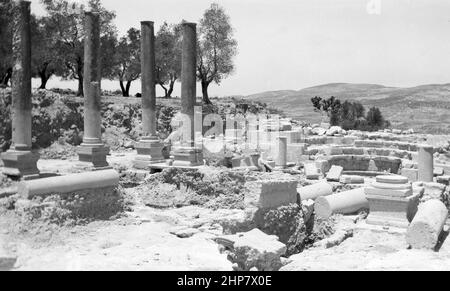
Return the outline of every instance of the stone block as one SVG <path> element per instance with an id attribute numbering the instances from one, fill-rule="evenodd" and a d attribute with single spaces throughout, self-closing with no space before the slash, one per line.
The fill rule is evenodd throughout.
<path id="1" fill-rule="evenodd" d="M 37 162 L 39 159 L 39 154 L 34 152 L 26 151 L 20 151 L 10 150 L 1 154 L 1 159 L 4 165 L 3 174 L 14 177 L 35 178 L 39 177 L 39 171 L 37 167 Z"/>
<path id="2" fill-rule="evenodd" d="M 433 173 L 435 177 L 444 175 L 444 169 L 441 167 L 435 167 L 434 169 L 434 173 Z"/>
<path id="3" fill-rule="evenodd" d="M 290 163 L 295 163 L 297 164 L 301 162 L 302 161 L 302 157 L 304 154 L 306 146 L 305 144 L 288 144 L 287 153 L 287 162 Z"/>
<path id="4" fill-rule="evenodd" d="M 365 182 L 365 181 L 364 177 L 355 175 L 342 175 L 340 179 L 340 183 L 345 184 L 364 184 Z"/>
<path id="5" fill-rule="evenodd" d="M 420 195 L 413 192 L 412 184 L 408 182 L 408 178 L 400 176 L 378 176 L 376 182 L 370 187 L 365 189 L 366 197 L 369 202 L 370 210 L 369 216 L 367 220 L 367 224 L 380 225 L 386 227 L 396 227 L 406 229 L 414 217 L 419 203 Z"/>
<path id="6" fill-rule="evenodd" d="M 340 181 L 340 178 L 344 170 L 342 167 L 338 166 L 332 166 L 330 170 L 327 175 L 327 180 L 329 181 L 333 181 L 337 182 Z"/>
<path id="7" fill-rule="evenodd" d="M 165 162 L 163 155 L 163 151 L 164 145 L 160 141 L 156 140 L 147 140 L 143 139 L 136 144 L 137 155 L 133 163 L 134 168 L 139 169 L 149 169 L 152 164 Z"/>
<path id="8" fill-rule="evenodd" d="M 443 184 L 447 186 L 449 186 L 450 184 L 450 176 L 448 175 L 443 175 L 445 176 L 441 176 L 437 177 L 437 182 L 441 184 Z"/>
<path id="9" fill-rule="evenodd" d="M 249 232 L 238 234 L 234 240 L 233 249 L 235 264 L 236 262 L 243 271 L 248 271 L 254 268 L 258 269 L 260 271 L 277 271 L 282 267 L 281 256 L 285 255 L 287 248 L 283 243 L 279 242 L 278 237 L 274 236 L 270 236 L 257 229 L 255 229 Z"/>
<path id="10" fill-rule="evenodd" d="M 288 145 L 291 144 L 295 144 L 300 142 L 301 141 L 302 133 L 299 131 L 282 131 L 284 132 L 280 132 L 280 137 L 286 137 Z"/>
<path id="11" fill-rule="evenodd" d="M 177 167 L 189 167 L 202 166 L 204 163 L 203 159 L 203 155 L 202 150 L 191 147 L 178 147 L 170 154 L 174 156 L 174 161 L 173 166 Z"/>
<path id="12" fill-rule="evenodd" d="M 315 164 L 311 163 L 307 163 L 303 165 L 305 166 L 304 167 L 306 178 L 311 180 L 315 180 L 319 179 L 321 175 L 320 171 Z"/>
<path id="13" fill-rule="evenodd" d="M 293 179 L 287 179 L 285 180 L 264 180 L 260 181 L 250 182 L 248 186 L 249 190 L 246 194 L 244 200 L 246 207 L 255 207 L 259 209 L 272 209 L 277 208 L 281 206 L 285 206 L 289 205 L 293 203 L 297 203 L 297 188 L 298 182 Z"/>
<path id="14" fill-rule="evenodd" d="M 102 144 L 96 145 L 87 144 L 83 144 L 77 148 L 78 155 L 81 162 L 91 163 L 95 168 L 101 168 L 108 167 L 109 165 L 106 158 L 110 152 L 110 148 Z"/>
<path id="15" fill-rule="evenodd" d="M 429 199 L 441 199 L 443 194 L 444 194 L 446 187 L 445 185 L 439 183 L 435 183 L 431 182 L 432 183 L 425 183 L 423 184 L 425 191 L 424 190 L 424 195 Z"/>
<path id="16" fill-rule="evenodd" d="M 406 177 L 408 178 L 410 182 L 417 182 L 418 180 L 418 171 L 417 169 L 407 168 L 403 168 L 401 171 L 401 175 Z"/>
<path id="17" fill-rule="evenodd" d="M 331 166 L 329 164 L 327 160 L 316 160 L 315 164 L 317 169 L 319 169 L 320 173 L 323 175 L 324 175 L 329 171 Z"/>

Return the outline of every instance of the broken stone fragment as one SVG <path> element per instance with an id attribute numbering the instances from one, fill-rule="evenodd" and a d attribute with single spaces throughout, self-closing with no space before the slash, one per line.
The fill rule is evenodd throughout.
<path id="1" fill-rule="evenodd" d="M 426 202 L 419 206 L 419 209 L 416 215 L 408 229 L 406 238 L 407 242 L 412 248 L 419 249 L 435 249 L 442 231 L 448 217 L 448 211 L 445 205 L 438 200 L 433 199 Z"/>
<path id="2" fill-rule="evenodd" d="M 177 229 L 170 232 L 171 234 L 176 236 L 180 238 L 189 238 L 201 232 L 197 229 L 193 228 L 180 228 L 182 229 Z"/>
<path id="3" fill-rule="evenodd" d="M 286 246 L 278 240 L 278 236 L 271 236 L 264 233 L 260 229 L 255 229 L 250 232 L 238 234 L 234 243 L 234 259 L 241 269 L 247 271 L 256 268 L 261 271 L 277 271 L 282 267 L 281 256 L 286 253 Z"/>
<path id="4" fill-rule="evenodd" d="M 6 249 L 6 245 L 5 241 L 1 236 L 0 239 L 0 271 L 8 271 L 13 269 L 15 264 L 17 260 L 17 256 L 13 254 L 10 250 Z"/>
<path id="5" fill-rule="evenodd" d="M 425 188 L 424 196 L 428 199 L 441 199 L 441 198 L 445 191 L 446 187 L 445 185 L 438 183 L 424 183 L 424 190 Z"/>

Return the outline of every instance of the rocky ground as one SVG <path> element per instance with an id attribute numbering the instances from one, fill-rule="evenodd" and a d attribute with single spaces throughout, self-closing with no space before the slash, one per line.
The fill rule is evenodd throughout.
<path id="1" fill-rule="evenodd" d="M 443 239 L 437 251 L 408 250 L 404 234 L 370 231 L 364 223 L 364 212 L 354 216 L 334 216 L 327 220 L 316 219 L 308 206 L 293 204 L 281 207 L 259 217 L 248 211 L 246 197 L 257 179 L 282 180 L 288 176 L 296 180 L 300 186 L 308 185 L 304 173 L 297 168 L 288 172 L 263 173 L 206 166 L 197 173 L 172 170 L 154 175 L 144 171 L 131 170 L 135 153 L 133 141 L 139 136 L 139 99 L 107 97 L 104 101 L 103 137 L 113 152 L 108 158 L 109 164 L 120 173 L 120 193 L 123 197 L 123 209 L 108 219 L 68 219 L 65 210 L 51 206 L 52 201 L 36 201 L 24 208 L 16 194 L 18 184 L 0 175 L 0 271 L 6 265 L 14 265 L 13 270 L 249 270 L 399 270 L 450 270 L 450 241 Z M 33 133 L 34 146 L 41 154 L 38 166 L 43 176 L 51 174 L 64 175 L 86 171 L 84 166 L 77 161 L 76 148 L 82 138 L 82 119 L 81 100 L 47 92 L 38 92 L 34 97 L 33 121 L 40 125 Z M 412 132 L 400 132 L 406 141 L 413 143 L 427 142 L 445 153 L 449 150 L 448 136 L 419 135 Z M 169 130 L 168 121 L 177 109 L 179 100 L 158 100 L 160 132 Z M 231 99 L 223 102 L 218 107 L 204 109 L 221 114 L 240 112 L 242 105 L 239 100 Z M 0 133 L 0 147 L 7 148 L 8 142 L 10 119 L 4 118 Z M 273 111 L 264 105 L 257 103 L 243 106 L 255 113 Z M 369 133 L 367 139 L 376 139 L 380 135 L 391 135 L 395 132 Z M 0 104 L 0 112 L 9 112 L 10 103 Z M 447 162 L 447 155 L 438 153 L 435 158 Z M 215 165 L 215 157 L 205 157 L 210 165 Z M 255 229 L 256 219 L 263 224 L 259 227 L 264 233 Z M 345 191 L 347 186 L 337 185 L 335 191 Z M 313 126 L 310 131 L 321 129 Z M 42 133 L 51 132 L 51 137 Z"/>
<path id="2" fill-rule="evenodd" d="M 13 270 L 203 270 L 232 270 L 238 267 L 227 258 L 229 254 L 216 240 L 227 232 L 224 222 L 243 216 L 245 211 L 241 209 L 217 209 L 191 205 L 178 208 L 171 207 L 162 209 L 146 206 L 141 191 L 143 185 L 134 185 L 124 189 L 125 195 L 129 198 L 131 207 L 119 216 L 107 221 L 95 221 L 83 224 L 51 226 L 45 223 L 36 223 L 31 229 L 21 230 L 16 217 L 10 212 L 2 212 L 0 219 L 0 237 L 7 245 L 9 252 L 15 254 L 17 261 Z M 310 245 L 301 253 L 281 260 L 283 271 L 302 270 L 450 270 L 450 246 L 448 240 L 443 243 L 438 252 L 426 251 L 408 250 L 404 236 L 394 233 L 374 232 L 361 227 L 362 222 L 358 216 L 334 216 L 333 232 Z M 39 165 L 44 171 L 57 170 L 62 174 L 72 172 L 77 163 L 75 158 L 66 160 L 41 160 Z M 127 167 L 132 156 L 132 152 L 113 153 L 109 160 L 116 169 Z"/>

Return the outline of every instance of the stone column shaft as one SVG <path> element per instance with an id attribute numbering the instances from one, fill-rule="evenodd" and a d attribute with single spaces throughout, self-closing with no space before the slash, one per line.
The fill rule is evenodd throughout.
<path id="1" fill-rule="evenodd" d="M 276 139 L 278 143 L 278 147 L 277 156 L 276 165 L 285 168 L 287 165 L 287 137 L 279 137 Z"/>
<path id="2" fill-rule="evenodd" d="M 192 146 L 194 135 L 194 107 L 196 103 L 196 83 L 197 79 L 196 75 L 197 59 L 197 40 L 196 23 L 183 23 L 182 67 L 181 78 L 182 83 L 181 94 L 181 113 L 185 115 L 191 121 L 189 127 L 183 127 L 185 131 L 183 135 L 189 145 Z"/>
<path id="3" fill-rule="evenodd" d="M 31 150 L 32 144 L 32 121 L 31 70 L 31 43 L 30 20 L 30 2 L 26 1 L 19 1 L 14 3 L 13 14 L 13 72 L 11 81 L 12 85 L 12 149 L 22 151 Z"/>
<path id="4" fill-rule="evenodd" d="M 13 59 L 13 69 L 11 82 L 12 84 L 12 106 L 11 110 L 12 118 L 12 144 L 10 150 L 1 155 L 4 166 L 3 173 L 9 176 L 29 178 L 39 178 L 39 172 L 36 165 L 39 158 L 39 154 L 32 152 L 32 104 L 31 81 L 31 50 L 30 1 L 13 1 L 13 37 L 12 41 Z"/>
<path id="5" fill-rule="evenodd" d="M 196 103 L 196 87 L 197 49 L 197 42 L 196 23 L 183 23 L 182 67 L 181 78 L 182 83 L 181 96 L 181 110 L 183 123 L 181 147 L 174 149 L 173 154 L 175 160 L 173 165 L 181 167 L 185 166 L 190 167 L 204 165 L 202 150 L 195 147 L 194 139 L 195 133 L 194 110 Z"/>
<path id="6" fill-rule="evenodd" d="M 137 154 L 133 164 L 136 169 L 141 169 L 146 170 L 150 168 L 152 164 L 164 162 L 164 158 L 162 153 L 164 145 L 160 141 L 157 132 L 156 103 L 156 75 L 155 46 L 154 23 L 150 21 L 143 21 L 141 24 L 141 72 L 142 94 L 142 114 L 143 136 L 136 146 Z"/>
<path id="7" fill-rule="evenodd" d="M 433 147 L 429 146 L 421 146 L 419 147 L 418 176 L 418 180 L 422 182 L 433 182 L 434 174 L 434 156 Z"/>
<path id="8" fill-rule="evenodd" d="M 156 136 L 157 125 L 156 122 L 156 103 L 155 72 L 156 68 L 155 53 L 154 23 L 150 21 L 141 22 L 141 67 L 142 99 L 142 119 L 144 135 L 147 136 Z"/>
<path id="9" fill-rule="evenodd" d="M 84 143 L 89 144 L 101 144 L 101 66 L 100 62 L 101 58 L 100 43 L 100 27 L 99 16 L 97 13 L 87 12 L 85 14 L 85 31 L 86 35 L 84 45 L 84 74 L 83 78 L 85 104 L 84 123 Z"/>
<path id="10" fill-rule="evenodd" d="M 93 165 L 95 169 L 104 168 L 109 168 L 106 157 L 109 153 L 109 148 L 104 145 L 102 141 L 102 135 L 101 126 L 102 122 L 101 109 L 101 56 L 100 33 L 100 18 L 99 13 L 90 12 L 85 12 L 84 27 L 85 31 L 84 50 L 84 74 L 83 78 L 84 94 L 84 135 L 83 142 L 78 149 L 79 160 Z"/>

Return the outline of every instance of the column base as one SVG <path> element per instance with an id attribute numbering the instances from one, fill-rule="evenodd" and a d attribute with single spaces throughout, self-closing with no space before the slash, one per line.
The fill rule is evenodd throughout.
<path id="1" fill-rule="evenodd" d="M 203 152 L 199 149 L 197 149 L 193 147 L 177 147 L 170 155 L 174 156 L 174 161 L 173 166 L 176 167 L 191 167 L 200 166 L 204 165 L 203 156 Z"/>
<path id="2" fill-rule="evenodd" d="M 370 212 L 366 222 L 370 225 L 377 225 L 387 227 L 408 228 L 411 222 L 414 218 L 417 212 L 419 203 L 420 195 L 418 194 L 406 198 L 396 197 L 389 197 L 378 195 L 366 195 L 367 199 L 369 202 Z"/>
<path id="3" fill-rule="evenodd" d="M 26 180 L 32 179 L 39 178 L 39 171 L 37 167 L 37 162 L 40 156 L 39 153 L 35 153 L 30 151 L 22 151 L 10 150 L 1 154 L 1 158 L 4 164 L 3 173 L 4 174 L 11 177 L 22 178 Z"/>
<path id="4" fill-rule="evenodd" d="M 152 138 L 148 139 L 144 138 L 137 143 L 136 147 L 137 151 L 137 155 L 133 163 L 133 167 L 136 169 L 145 170 L 149 169 L 151 165 L 158 163 L 162 163 L 166 161 L 165 160 L 162 152 L 164 147 L 164 145 L 157 138 L 153 139 Z"/>
<path id="5" fill-rule="evenodd" d="M 88 163 L 92 164 L 94 168 L 108 168 L 109 166 L 108 162 L 107 162 L 106 158 L 110 151 L 109 147 L 108 147 L 103 144 L 89 144 L 83 143 L 77 148 L 77 152 L 79 157 L 79 161 Z"/>

